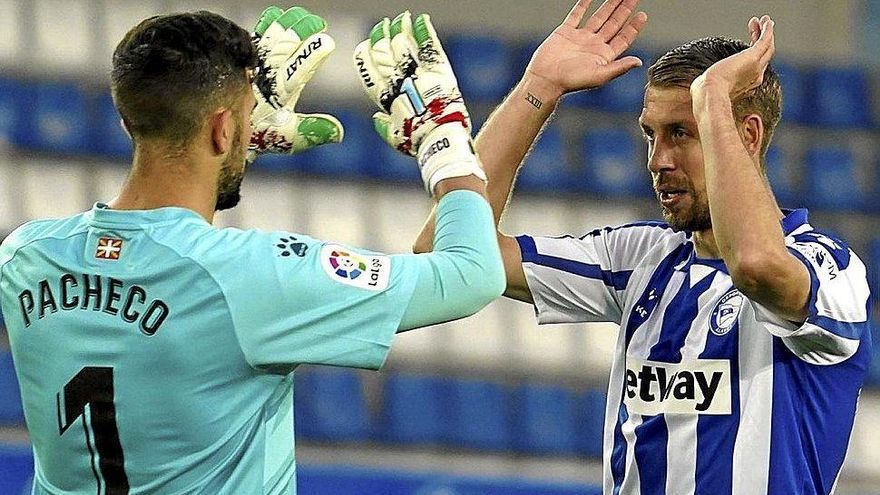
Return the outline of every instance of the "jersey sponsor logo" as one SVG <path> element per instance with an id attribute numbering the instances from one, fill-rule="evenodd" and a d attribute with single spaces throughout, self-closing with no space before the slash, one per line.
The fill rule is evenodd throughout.
<path id="1" fill-rule="evenodd" d="M 283 257 L 288 257 L 292 255 L 295 255 L 299 257 L 304 257 L 307 251 L 308 247 L 305 243 L 297 242 L 297 238 L 293 236 L 281 237 L 276 247 L 279 251 L 279 255 Z"/>
<path id="2" fill-rule="evenodd" d="M 737 321 L 744 302 L 744 296 L 736 289 L 732 289 L 723 296 L 716 305 L 711 314 L 709 322 L 710 330 L 714 335 L 723 336 L 727 334 L 735 325 Z"/>
<path id="3" fill-rule="evenodd" d="M 330 278 L 338 282 L 367 290 L 380 291 L 388 287 L 390 275 L 390 258 L 386 256 L 367 256 L 354 254 L 338 245 L 325 245 L 321 252 L 321 263 L 324 270 Z"/>
<path id="4" fill-rule="evenodd" d="M 120 258 L 123 246 L 123 240 L 109 237 L 100 237 L 98 240 L 95 256 L 96 259 L 112 260 L 114 261 Z"/>
<path id="5" fill-rule="evenodd" d="M 669 414 L 687 414 L 726 415 L 731 413 L 730 364 L 728 360 L 696 360 L 679 363 L 669 363 L 646 361 L 626 357 L 626 366 L 624 402 L 630 412 L 646 415 Z"/>

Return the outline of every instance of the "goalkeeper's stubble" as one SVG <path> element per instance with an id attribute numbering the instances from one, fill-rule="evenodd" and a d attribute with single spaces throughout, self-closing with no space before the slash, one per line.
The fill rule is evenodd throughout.
<path id="1" fill-rule="evenodd" d="M 241 198 L 240 189 L 243 178 L 246 160 L 246 148 L 243 144 L 244 126 L 240 117 L 237 121 L 235 134 L 230 152 L 226 159 L 223 163 L 219 174 L 217 198 L 215 210 L 220 211 L 230 209 L 236 206 L 239 202 Z"/>

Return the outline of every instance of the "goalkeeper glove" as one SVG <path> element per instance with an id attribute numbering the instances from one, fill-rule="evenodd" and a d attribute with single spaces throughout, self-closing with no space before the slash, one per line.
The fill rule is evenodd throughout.
<path id="1" fill-rule="evenodd" d="M 263 12 L 255 28 L 254 39 L 258 54 L 258 66 L 254 74 L 253 89 L 257 104 L 251 116 L 253 130 L 248 155 L 248 163 L 252 162 L 259 153 L 294 153 L 327 143 L 339 143 L 343 137 L 343 127 L 336 118 L 325 114 L 301 114 L 294 111 L 302 90 L 320 66 L 335 48 L 334 39 L 325 33 L 326 22 L 320 17 L 300 7 L 294 7 L 285 11 L 273 6 Z"/>
<path id="2" fill-rule="evenodd" d="M 417 157 L 423 180 L 428 191 L 432 193 L 437 182 L 446 178 L 476 175 L 485 181 L 486 177 L 477 160 L 471 140 L 471 123 L 451 65 L 427 14 L 419 14 L 414 20 L 408 10 L 390 21 L 387 17 L 373 28 L 368 39 L 359 44 L 355 49 L 354 60 L 367 96 L 382 110 L 373 116 L 374 128 L 388 144 L 406 154 Z"/>

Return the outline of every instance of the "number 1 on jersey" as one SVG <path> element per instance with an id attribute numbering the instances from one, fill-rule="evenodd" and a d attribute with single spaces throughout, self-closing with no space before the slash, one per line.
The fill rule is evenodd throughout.
<path id="1" fill-rule="evenodd" d="M 76 420 L 81 416 L 87 444 L 91 457 L 91 466 L 98 484 L 97 494 L 101 494 L 102 478 L 107 488 L 102 492 L 108 495 L 127 495 L 129 491 L 129 483 L 124 468 L 124 459 L 117 427 L 114 400 L 113 367 L 84 367 L 65 385 L 62 392 L 57 395 L 57 406 L 59 434 L 63 435 Z M 88 421 L 85 406 L 89 406 Z M 98 465 L 96 465 L 96 454 L 98 458 Z"/>

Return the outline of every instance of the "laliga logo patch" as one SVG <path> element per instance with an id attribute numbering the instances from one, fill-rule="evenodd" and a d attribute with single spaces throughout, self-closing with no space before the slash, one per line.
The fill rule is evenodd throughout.
<path id="1" fill-rule="evenodd" d="M 348 285 L 368 290 L 379 291 L 387 288 L 390 276 L 390 258 L 386 256 L 361 256 L 353 254 L 340 246 L 334 245 L 325 245 L 321 252 L 321 263 L 325 273 L 333 280 Z"/>
<path id="2" fill-rule="evenodd" d="M 712 312 L 710 319 L 710 329 L 712 333 L 718 336 L 726 335 L 733 327 L 736 323 L 744 301 L 744 296 L 736 289 L 732 289 L 723 296 L 717 304 Z"/>

